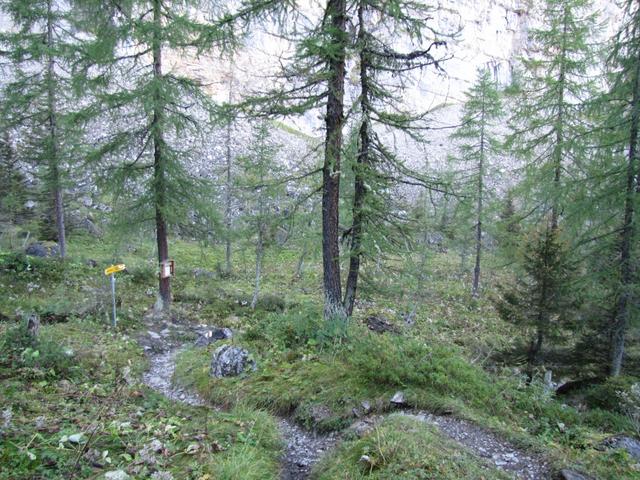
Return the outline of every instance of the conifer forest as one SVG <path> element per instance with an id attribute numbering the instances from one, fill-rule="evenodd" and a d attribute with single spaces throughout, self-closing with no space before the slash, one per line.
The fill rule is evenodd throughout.
<path id="1" fill-rule="evenodd" d="M 149 480 L 611 480 L 640 479 L 640 1 L 623 0 L 0 0 L 0 480 L 80 479 Z"/>

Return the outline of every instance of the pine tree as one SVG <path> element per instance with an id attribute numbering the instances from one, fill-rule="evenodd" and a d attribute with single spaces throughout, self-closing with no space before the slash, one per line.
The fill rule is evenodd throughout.
<path id="1" fill-rule="evenodd" d="M 198 137 L 202 132 L 201 125 L 208 121 L 211 103 L 197 81 L 164 71 L 163 56 L 164 50 L 202 52 L 225 44 L 233 38 L 231 29 L 219 22 L 211 24 L 200 21 L 195 10 L 200 4 L 197 0 L 167 3 L 160 0 L 127 0 L 114 5 L 114 11 L 110 11 L 102 2 L 94 3 L 88 10 L 104 16 L 113 15 L 115 19 L 107 35 L 107 43 L 112 38 L 110 49 L 102 48 L 100 65 L 105 72 L 98 77 L 104 85 L 96 94 L 98 101 L 92 108 L 104 114 L 102 118 L 115 119 L 114 131 L 105 132 L 93 157 L 104 164 L 109 175 L 108 183 L 115 185 L 117 195 L 132 215 L 121 216 L 127 223 L 139 225 L 153 218 L 155 227 L 158 259 L 160 266 L 169 260 L 169 227 L 184 220 L 192 210 L 204 211 L 208 203 L 204 181 L 191 175 L 184 162 L 194 153 L 180 141 L 185 136 Z M 159 297 L 165 311 L 171 303 L 170 277 L 159 276 Z M 144 189 L 140 195 L 134 186 L 143 183 Z M 132 53 L 118 53 L 130 50 L 131 44 L 136 46 Z M 107 21 L 99 23 L 102 29 L 106 28 Z"/>
<path id="2" fill-rule="evenodd" d="M 545 340 L 558 341 L 562 339 L 561 331 L 571 326 L 580 301 L 575 295 L 573 286 L 574 272 L 568 253 L 568 244 L 561 239 L 561 228 L 554 227 L 551 219 L 548 225 L 542 227 L 530 234 L 523 245 L 521 266 L 525 275 L 519 276 L 512 287 L 500 287 L 501 296 L 495 300 L 496 307 L 501 318 L 522 328 L 528 338 L 527 363 L 527 373 L 531 380 L 535 367 L 543 361 L 542 350 Z"/>
<path id="3" fill-rule="evenodd" d="M 460 155 L 459 162 L 466 165 L 471 164 L 471 168 L 464 168 L 460 176 L 464 177 L 464 181 L 457 190 L 467 193 L 466 199 L 472 199 L 475 204 L 475 261 L 472 288 L 472 297 L 477 298 L 479 293 L 483 228 L 483 221 L 485 214 L 484 207 L 489 189 L 486 184 L 487 177 L 494 177 L 490 160 L 496 156 L 500 147 L 500 142 L 492 130 L 495 126 L 495 122 L 502 116 L 502 110 L 500 96 L 495 84 L 488 70 L 479 70 L 476 82 L 467 94 L 467 99 L 464 106 L 461 127 L 451 136 L 460 142 L 458 148 Z"/>
<path id="4" fill-rule="evenodd" d="M 551 228 L 557 228 L 561 213 L 570 211 L 573 204 L 566 198 L 569 194 L 564 176 L 572 167 L 585 159 L 586 152 L 584 139 L 586 116 L 586 108 L 593 92 L 593 80 L 590 69 L 595 62 L 594 51 L 591 41 L 594 36 L 596 16 L 589 12 L 590 3 L 585 0 L 546 0 L 543 9 L 543 27 L 530 31 L 530 45 L 528 55 L 522 60 L 524 71 L 517 76 L 519 93 L 514 99 L 511 124 L 514 131 L 507 142 L 513 151 L 527 162 L 526 179 L 538 211 L 545 215 L 550 210 Z"/>
<path id="5" fill-rule="evenodd" d="M 284 199 L 284 185 L 279 181 L 284 171 L 275 164 L 274 160 L 279 148 L 270 137 L 269 126 L 266 121 L 261 121 L 254 129 L 254 137 L 247 156 L 238 158 L 243 174 L 237 181 L 237 190 L 243 192 L 243 220 L 247 227 L 243 233 L 248 238 L 255 239 L 255 274 L 254 291 L 250 307 L 254 310 L 259 299 L 264 253 L 272 237 L 271 233 L 281 224 L 285 208 Z"/>
<path id="6" fill-rule="evenodd" d="M 78 56 L 81 35 L 77 35 L 79 28 L 70 5 L 52 0 L 3 0 L 0 4 L 0 10 L 7 15 L 16 29 L 0 34 L 0 43 L 12 69 L 4 86 L 2 99 L 4 114 L 14 126 L 18 124 L 25 133 L 24 158 L 36 164 L 43 180 L 49 201 L 49 210 L 54 214 L 47 220 L 55 225 L 60 257 L 66 257 L 66 236 L 63 192 L 73 150 L 78 144 L 79 127 L 70 121 L 73 107 L 77 100 L 74 93 L 78 84 L 82 79 L 82 74 L 77 74 L 73 68 Z"/>
<path id="7" fill-rule="evenodd" d="M 11 224 L 18 224 L 26 212 L 25 205 L 27 195 L 26 180 L 18 165 L 18 160 L 9 133 L 5 129 L 3 138 L 0 139 L 0 190 L 3 194 L 0 198 L 0 222 L 7 222 Z"/>

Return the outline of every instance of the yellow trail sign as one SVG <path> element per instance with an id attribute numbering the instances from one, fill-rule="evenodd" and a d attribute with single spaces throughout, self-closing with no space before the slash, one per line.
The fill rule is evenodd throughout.
<path id="1" fill-rule="evenodd" d="M 106 274 L 104 275 L 109 275 L 125 270 L 126 267 L 125 264 L 117 264 L 109 267 L 105 269 L 104 273 Z"/>

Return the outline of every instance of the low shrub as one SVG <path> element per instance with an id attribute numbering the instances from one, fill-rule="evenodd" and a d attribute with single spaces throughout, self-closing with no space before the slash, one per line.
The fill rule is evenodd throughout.
<path id="1" fill-rule="evenodd" d="M 617 377 L 611 377 L 602 383 L 591 387 L 585 392 L 585 401 L 590 408 L 598 408 L 621 413 L 625 413 L 620 400 L 619 392 L 629 392 L 633 384 L 640 382 L 638 378 L 627 376 L 619 376 Z"/>
<path id="2" fill-rule="evenodd" d="M 42 375 L 68 377 L 74 371 L 73 353 L 51 340 L 33 337 L 27 330 L 26 325 L 22 324 L 7 330 L 0 339 L 0 364 L 11 369 L 32 369 L 39 370 Z"/>

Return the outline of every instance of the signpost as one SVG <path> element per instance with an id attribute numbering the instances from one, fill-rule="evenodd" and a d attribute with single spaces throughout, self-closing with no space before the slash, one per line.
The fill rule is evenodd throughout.
<path id="1" fill-rule="evenodd" d="M 126 267 L 125 264 L 116 264 L 106 268 L 104 272 L 106 276 L 110 276 L 110 280 L 112 293 L 113 319 L 113 327 L 117 326 L 116 308 L 115 277 L 115 273 L 125 270 Z"/>

